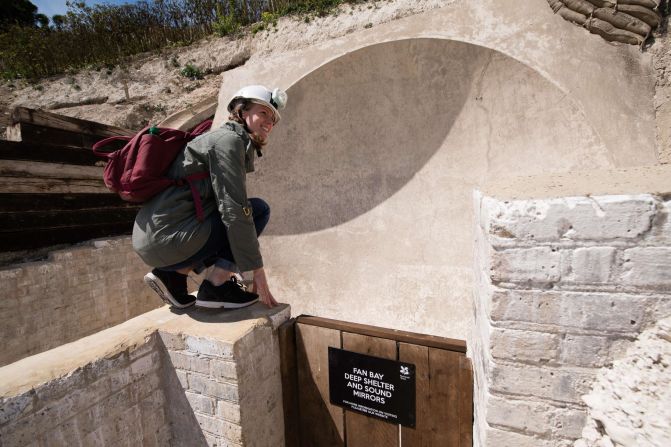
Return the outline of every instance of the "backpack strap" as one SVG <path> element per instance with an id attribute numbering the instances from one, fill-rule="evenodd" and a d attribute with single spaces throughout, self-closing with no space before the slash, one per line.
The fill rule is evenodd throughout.
<path id="1" fill-rule="evenodd" d="M 196 215 L 199 222 L 204 222 L 204 213 L 201 200 L 200 195 L 195 185 L 195 181 L 205 179 L 209 177 L 209 172 L 200 172 L 198 173 L 192 174 L 180 179 L 176 180 L 175 183 L 177 185 L 182 185 L 185 180 L 188 184 L 191 191 L 195 206 L 196 210 Z"/>
<path id="2" fill-rule="evenodd" d="M 126 142 L 130 141 L 133 137 L 129 136 L 113 136 L 104 139 L 97 142 L 92 146 L 92 150 L 95 155 L 106 158 L 110 158 L 111 154 L 115 151 L 102 151 L 101 149 L 108 145 L 110 143 L 114 141 L 122 141 Z"/>

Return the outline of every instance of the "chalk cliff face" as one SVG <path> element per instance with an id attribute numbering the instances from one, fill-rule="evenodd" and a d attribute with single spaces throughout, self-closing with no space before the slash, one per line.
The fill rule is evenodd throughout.
<path id="1" fill-rule="evenodd" d="M 628 351 L 624 357 L 615 361 L 612 367 L 602 370 L 592 390 L 584 399 L 589 408 L 589 417 L 581 439 L 575 442 L 575 447 L 600 447 L 604 446 L 647 447 L 667 445 L 671 431 L 671 409 L 668 404 L 671 400 L 671 318 L 666 318 L 644 332 Z"/>
<path id="2" fill-rule="evenodd" d="M 58 76 L 33 84 L 20 81 L 0 84 L 0 109 L 5 115 L 0 117 L 0 133 L 4 128 L 7 117 L 6 109 L 18 105 L 49 110 L 70 116 L 138 130 L 149 122 L 156 123 L 173 113 L 184 109 L 208 98 L 216 98 L 226 72 L 250 59 L 265 58 L 276 52 L 293 51 L 318 42 L 336 38 L 369 27 L 451 4 L 455 0 L 393 0 L 355 5 L 344 5 L 333 14 L 323 18 L 313 17 L 307 22 L 301 17 L 285 17 L 279 20 L 276 28 L 254 34 L 250 32 L 236 39 L 212 37 L 187 47 L 163 49 L 160 55 L 146 54 L 137 57 L 127 65 L 109 70 L 83 70 L 77 73 Z M 190 80 L 180 75 L 180 70 L 188 63 L 198 67 L 205 75 L 203 80 Z"/>

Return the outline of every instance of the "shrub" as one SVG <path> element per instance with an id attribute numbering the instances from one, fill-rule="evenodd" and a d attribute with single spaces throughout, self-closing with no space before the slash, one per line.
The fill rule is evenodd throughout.
<path id="1" fill-rule="evenodd" d="M 218 16 L 217 21 L 211 26 L 216 34 L 222 37 L 224 36 L 237 34 L 240 28 L 240 24 L 234 14 L 227 14 Z"/>
<path id="2" fill-rule="evenodd" d="M 203 72 L 197 66 L 187 63 L 186 65 L 180 72 L 181 75 L 188 78 L 192 80 L 198 80 L 203 79 Z"/>

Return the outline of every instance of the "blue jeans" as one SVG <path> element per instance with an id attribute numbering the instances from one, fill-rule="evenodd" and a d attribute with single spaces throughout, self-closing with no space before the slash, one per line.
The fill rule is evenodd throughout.
<path id="1" fill-rule="evenodd" d="M 237 272 L 238 270 L 229 242 L 226 228 L 223 223 L 219 213 L 216 211 L 208 217 L 211 223 L 211 233 L 206 243 L 197 253 L 186 260 L 176 264 L 160 268 L 159 270 L 174 271 L 190 267 L 197 273 L 199 273 L 206 268 L 214 265 L 230 271 Z M 256 230 L 257 236 L 261 234 L 268 222 L 270 217 L 270 207 L 264 200 L 257 198 L 250 198 L 249 201 L 252 208 L 252 214 Z"/>

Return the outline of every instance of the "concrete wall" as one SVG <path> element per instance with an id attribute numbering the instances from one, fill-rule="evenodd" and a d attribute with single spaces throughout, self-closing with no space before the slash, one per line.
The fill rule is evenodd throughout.
<path id="1" fill-rule="evenodd" d="M 24 359 L 0 369 L 0 445 L 41 447 L 86 445 L 107 446 L 214 446 L 281 446 L 284 441 L 279 354 L 277 327 L 289 317 L 289 308 L 285 306 L 270 311 L 259 304 L 237 312 L 193 312 L 179 315 L 165 306 L 75 342 Z"/>
<path id="2" fill-rule="evenodd" d="M 450 2 L 443 8 L 382 24 L 297 50 L 255 54 L 245 65 L 224 74 L 216 123 L 226 118 L 222 108 L 237 88 L 254 81 L 289 88 L 289 103 L 266 154 L 249 180 L 252 193 L 268 199 L 274 213 L 261 244 L 276 298 L 291 304 L 296 312 L 464 339 L 471 325 L 472 255 L 471 190 L 489 179 L 504 176 L 656 164 L 652 77 L 648 57 L 631 48 L 612 46 L 553 15 L 545 2 L 479 0 Z"/>
<path id="3" fill-rule="evenodd" d="M 476 194 L 477 242 L 476 272 L 478 279 L 475 300 L 475 327 L 468 341 L 475 372 L 475 446 L 568 446 L 581 436 L 588 409 L 581 396 L 590 392 L 598 375 L 611 368 L 643 330 L 671 313 L 671 203 L 665 195 L 574 196 L 559 198 L 511 200 L 500 194 L 495 198 Z M 649 423 L 654 414 L 641 417 L 641 424 Z M 625 382 L 637 379 L 620 377 Z M 668 370 L 662 381 L 669 380 Z"/>
<path id="4" fill-rule="evenodd" d="M 51 253 L 47 261 L 14 265 L 0 270 L 0 280 L 4 295 L 0 303 L 0 337 L 4 342 L 4 347 L 0 354 L 0 366 L 81 338 L 124 321 L 163 304 L 141 280 L 148 269 L 134 252 L 128 237 L 107 240 L 95 241 L 89 244 Z"/>

